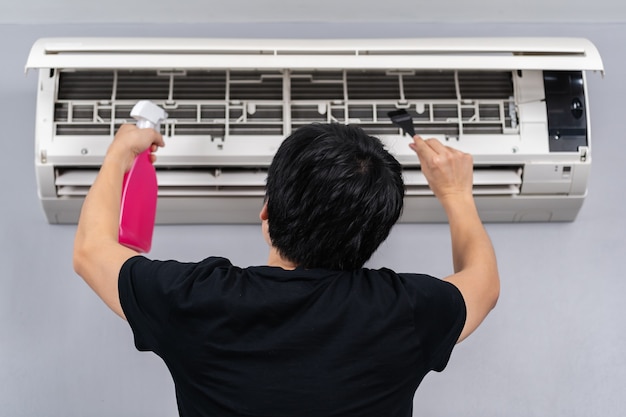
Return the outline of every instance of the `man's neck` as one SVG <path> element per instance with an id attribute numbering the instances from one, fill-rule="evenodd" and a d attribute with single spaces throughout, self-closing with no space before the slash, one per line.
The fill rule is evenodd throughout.
<path id="1" fill-rule="evenodd" d="M 270 247 L 270 250 L 267 264 L 268 266 L 279 267 L 285 270 L 294 270 L 297 266 L 297 264 L 283 258 L 280 254 L 274 247 Z"/>

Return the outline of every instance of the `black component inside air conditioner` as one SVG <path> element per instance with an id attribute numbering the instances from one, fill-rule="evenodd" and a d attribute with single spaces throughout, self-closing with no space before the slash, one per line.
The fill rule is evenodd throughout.
<path id="1" fill-rule="evenodd" d="M 549 151 L 554 152 L 578 152 L 579 146 L 588 146 L 587 133 L 587 121 L 584 92 L 583 75 L 581 71 L 544 71 L 544 83 L 547 111 L 549 138 Z"/>

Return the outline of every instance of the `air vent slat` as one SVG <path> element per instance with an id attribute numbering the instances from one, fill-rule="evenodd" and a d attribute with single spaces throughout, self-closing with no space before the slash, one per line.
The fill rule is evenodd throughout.
<path id="1" fill-rule="evenodd" d="M 69 135 L 94 136 L 111 136 L 111 126 L 108 124 L 91 124 L 79 123 L 75 124 L 63 123 L 56 123 L 55 134 L 61 136 Z"/>
<path id="2" fill-rule="evenodd" d="M 347 83 L 348 99 L 355 100 L 364 100 L 393 99 L 398 100 L 401 98 L 400 91 L 399 79 L 397 75 L 389 75 L 383 71 L 369 71 L 367 72 L 364 71 L 360 72 L 347 72 Z"/>
<path id="3" fill-rule="evenodd" d="M 474 183 L 473 188 L 474 195 L 516 195 L 520 193 L 520 189 L 522 182 L 522 167 L 496 167 L 492 168 L 484 167 L 475 167 L 473 178 Z M 432 191 L 429 189 L 427 180 L 421 171 L 417 169 L 408 169 L 403 172 L 407 195 L 432 195 Z"/>
<path id="4" fill-rule="evenodd" d="M 174 77 L 173 96 L 173 100 L 226 100 L 226 71 L 213 71 L 209 72 L 189 71 L 186 74 Z"/>
<path id="5" fill-rule="evenodd" d="M 144 99 L 163 100 L 167 100 L 169 95 L 170 75 L 160 75 L 155 71 L 119 71 L 117 83 L 116 98 L 124 100 L 139 100 Z"/>
<path id="6" fill-rule="evenodd" d="M 267 171 L 263 169 L 209 168 L 164 169 L 160 167 L 157 171 L 159 190 L 159 196 L 181 197 L 188 196 L 241 195 L 264 195 Z M 474 171 L 474 195 L 515 195 L 520 193 L 522 167 L 513 166 L 511 167 L 476 167 Z M 55 181 L 59 196 L 85 196 L 98 173 L 96 169 L 59 169 Z M 419 169 L 406 169 L 403 174 L 408 195 L 432 195 L 425 177 Z"/>
<path id="7" fill-rule="evenodd" d="M 343 99 L 344 95 L 344 84 L 342 72 L 331 72 L 327 73 L 316 71 L 306 73 L 298 72 L 293 73 L 291 79 L 291 96 L 292 100 L 332 100 Z"/>
<path id="8" fill-rule="evenodd" d="M 461 97 L 465 99 L 507 99 L 513 96 L 513 89 L 512 74 L 509 72 L 494 72 L 459 72 L 459 82 Z"/>
<path id="9" fill-rule="evenodd" d="M 187 135 L 196 136 L 219 137 L 225 137 L 225 129 L 224 125 L 220 125 L 203 123 L 190 124 L 184 123 L 179 123 L 174 126 L 173 131 L 173 135 Z"/>
<path id="10" fill-rule="evenodd" d="M 402 76 L 403 80 L 405 99 L 430 100 L 445 100 L 456 99 L 456 94 L 454 72 L 450 71 L 420 71 L 413 74 Z"/>
<path id="11" fill-rule="evenodd" d="M 181 105 L 175 108 L 168 108 L 167 111 L 169 119 L 175 119 L 180 121 L 184 121 L 191 120 L 196 121 L 198 118 L 198 110 L 197 106 L 189 105 Z"/>
<path id="12" fill-rule="evenodd" d="M 229 96 L 230 100 L 281 100 L 283 96 L 282 88 L 283 84 L 283 75 L 278 72 L 246 71 L 237 72 L 235 71 L 230 71 Z"/>
<path id="13" fill-rule="evenodd" d="M 112 96 L 112 92 L 114 75 L 113 71 L 61 71 L 59 75 L 59 86 L 57 96 L 58 100 L 110 100 Z"/>

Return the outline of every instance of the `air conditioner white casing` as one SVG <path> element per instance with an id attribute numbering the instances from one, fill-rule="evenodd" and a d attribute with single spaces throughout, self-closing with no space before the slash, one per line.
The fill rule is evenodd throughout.
<path id="1" fill-rule="evenodd" d="M 263 200 L 266 170 L 281 141 L 299 126 L 313 122 L 355 123 L 380 139 L 403 166 L 407 189 L 402 222 L 446 222 L 445 214 L 419 171 L 419 162 L 408 145 L 411 139 L 391 124 L 386 112 L 403 107 L 413 116 L 417 132 L 474 155 L 474 192 L 482 220 L 504 222 L 535 221 L 573 221 L 585 199 L 591 162 L 591 144 L 586 71 L 604 71 L 600 55 L 592 43 L 585 39 L 559 38 L 306 39 L 52 38 L 39 40 L 33 45 L 26 67 L 39 69 L 35 134 L 35 164 L 40 198 L 49 223 L 76 223 L 81 206 L 115 132 L 121 123 L 132 122 L 129 111 L 138 100 L 148 99 L 163 107 L 170 116 L 161 126 L 167 146 L 159 150 L 156 166 L 159 184 L 157 223 L 256 223 Z"/>

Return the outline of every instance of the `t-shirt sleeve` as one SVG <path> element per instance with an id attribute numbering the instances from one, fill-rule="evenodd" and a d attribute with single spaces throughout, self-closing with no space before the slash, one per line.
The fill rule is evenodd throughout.
<path id="1" fill-rule="evenodd" d="M 142 256 L 135 256 L 126 261 L 121 268 L 118 281 L 118 291 L 122 308 L 134 335 L 135 347 L 141 351 L 153 351 L 159 355 L 163 342 L 168 336 L 168 323 L 172 323 L 172 317 L 176 315 L 176 310 L 184 294 L 189 294 L 198 276 L 210 276 L 210 271 L 222 266 L 231 266 L 230 262 L 223 258 L 208 258 L 200 263 L 183 263 L 175 261 L 160 261 L 150 260 Z"/>
<path id="2" fill-rule="evenodd" d="M 416 330 L 429 365 L 429 369 L 440 372 L 446 367 L 452 352 L 465 324 L 466 316 L 466 307 L 462 295 L 456 286 L 446 281 L 426 275 L 406 274 L 400 274 L 414 305 L 414 313 Z"/>

